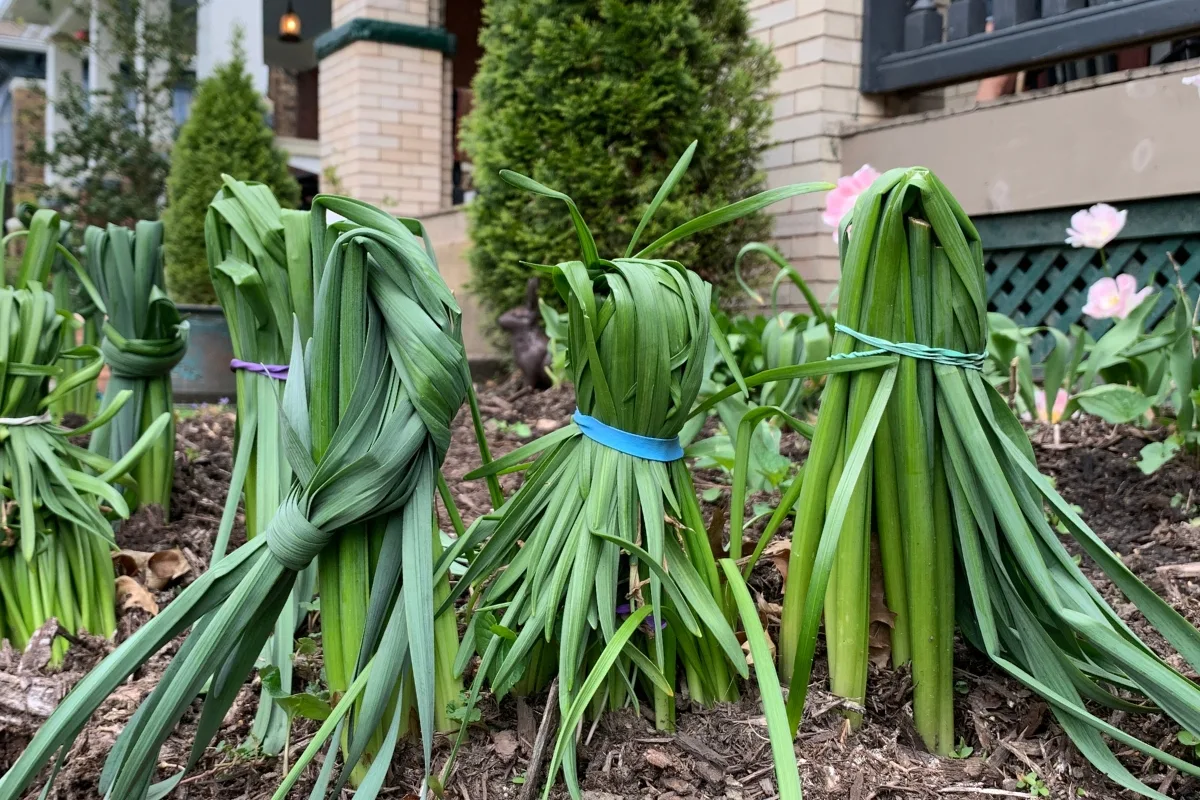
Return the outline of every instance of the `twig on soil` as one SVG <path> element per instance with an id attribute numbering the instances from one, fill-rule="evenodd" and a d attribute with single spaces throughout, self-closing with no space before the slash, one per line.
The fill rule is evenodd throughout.
<path id="1" fill-rule="evenodd" d="M 1165 794 L 1170 788 L 1175 779 L 1179 774 L 1176 768 L 1172 767 L 1168 771 L 1166 775 L 1157 788 L 1160 793 Z"/>
<path id="2" fill-rule="evenodd" d="M 1025 765 L 1030 771 L 1043 773 L 1046 771 L 1041 769 L 1029 758 L 1028 754 L 1017 748 L 1007 741 L 1001 741 L 1001 747 L 1008 751 Z"/>
<path id="3" fill-rule="evenodd" d="M 585 746 L 590 745 L 592 739 L 600 721 L 602 715 L 598 714 L 592 723 L 584 742 Z M 607 702 L 609 690 L 608 685 L 605 688 L 604 698 L 601 702 L 601 707 Z"/>
<path id="4" fill-rule="evenodd" d="M 545 708 L 532 751 L 524 782 L 518 796 L 518 800 L 528 800 L 534 793 L 539 782 L 541 767 L 549 740 L 555 727 L 555 720 L 557 713 L 558 680 L 556 677 L 550 685 Z"/>
<path id="5" fill-rule="evenodd" d="M 939 794 L 962 793 L 968 793 L 981 794 L 991 796 L 996 796 L 1026 798 L 1030 796 L 1028 792 L 1024 793 L 1002 789 L 961 786 L 951 786 L 938 790 Z"/>
<path id="6" fill-rule="evenodd" d="M 686 733 L 676 733 L 675 740 L 676 744 L 696 757 L 704 759 L 712 763 L 723 771 L 727 763 L 726 757 L 717 752 L 700 740 Z"/>
<path id="7" fill-rule="evenodd" d="M 773 763 L 754 771 L 746 775 L 739 779 L 741 783 L 746 784 L 755 779 L 773 771 L 775 767 Z"/>
<path id="8" fill-rule="evenodd" d="M 1155 570 L 1159 575 L 1172 578 L 1183 578 L 1200 577 L 1200 562 L 1190 562 L 1181 564 L 1167 564 L 1156 567 Z"/>

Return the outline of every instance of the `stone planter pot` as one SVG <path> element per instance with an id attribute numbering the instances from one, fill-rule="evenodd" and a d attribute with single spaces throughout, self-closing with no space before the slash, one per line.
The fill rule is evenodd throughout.
<path id="1" fill-rule="evenodd" d="M 196 305 L 178 305 L 179 311 L 190 324 L 188 349 L 184 357 L 172 372 L 172 386 L 175 403 L 213 402 L 223 398 L 233 401 L 236 395 L 236 379 L 229 362 L 233 358 L 231 341 L 227 323 L 220 306 Z"/>

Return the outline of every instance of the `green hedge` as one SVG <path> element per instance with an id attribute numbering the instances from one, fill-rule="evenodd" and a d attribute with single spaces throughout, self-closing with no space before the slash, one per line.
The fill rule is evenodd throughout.
<path id="1" fill-rule="evenodd" d="M 767 143 L 772 114 L 767 91 L 778 67 L 768 48 L 749 37 L 749 17 L 741 0 L 486 0 L 481 43 L 485 51 L 474 84 L 475 107 L 466 124 L 465 146 L 472 158 L 478 196 L 468 205 L 471 239 L 472 290 L 493 316 L 522 302 L 529 271 L 519 261 L 553 263 L 575 257 L 577 246 L 573 229 L 557 204 L 539 201 L 501 182 L 497 171 L 509 167 L 573 196 L 606 257 L 621 256 L 643 209 L 683 151 L 695 139 L 700 143 L 693 165 L 644 236 L 644 242 L 688 219 L 764 188 L 758 160 Z M 768 235 L 770 218 L 761 213 L 688 240 L 662 255 L 680 260 L 717 284 L 727 283 L 739 245 Z"/>
<path id="2" fill-rule="evenodd" d="M 180 303 L 216 303 L 205 255 L 204 228 L 205 212 L 221 185 L 222 172 L 240 180 L 260 182 L 270 186 L 283 207 L 295 207 L 300 197 L 300 187 L 287 168 L 286 154 L 275 145 L 274 133 L 266 123 L 264 103 L 246 70 L 245 58 L 239 42 L 236 46 L 233 60 L 219 67 L 213 75 L 200 83 L 188 118 L 171 153 L 171 168 L 167 184 L 168 202 L 164 215 L 166 275 L 170 295 Z"/>

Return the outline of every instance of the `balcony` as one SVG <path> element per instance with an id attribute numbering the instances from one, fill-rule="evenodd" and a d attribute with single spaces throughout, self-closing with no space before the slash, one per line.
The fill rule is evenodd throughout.
<path id="1" fill-rule="evenodd" d="M 986 31 L 988 9 L 986 0 L 952 0 L 944 10 L 932 0 L 916 0 L 910 4 L 891 0 L 864 0 L 861 91 L 870 94 L 910 92 L 957 84 L 975 79 L 1058 66 L 1058 78 L 1088 77 L 1120 68 L 1159 64 L 1194 56 L 1186 39 L 1200 34 L 1200 13 L 1194 0 L 992 0 L 993 31 Z M 1142 63 L 1119 64 L 1117 54 L 1142 45 L 1155 45 Z"/>

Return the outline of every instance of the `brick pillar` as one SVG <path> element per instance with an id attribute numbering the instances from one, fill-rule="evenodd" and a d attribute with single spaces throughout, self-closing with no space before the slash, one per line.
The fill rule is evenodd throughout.
<path id="1" fill-rule="evenodd" d="M 451 92 L 449 56 L 453 53 L 453 37 L 445 32 L 443 0 L 333 0 L 333 29 L 319 38 L 315 46 L 320 59 L 319 86 L 319 123 L 322 169 L 322 190 L 340 192 L 404 215 L 426 215 L 449 205 L 451 168 L 449 102 Z"/>
<path id="2" fill-rule="evenodd" d="M 774 112 L 773 145 L 765 154 L 763 164 L 771 187 L 806 181 L 835 181 L 843 172 L 838 151 L 838 128 L 842 123 L 879 118 L 883 110 L 859 93 L 862 0 L 748 0 L 754 36 L 772 48 L 783 69 L 772 88 L 776 95 Z M 836 286 L 838 275 L 837 249 L 830 230 L 821 220 L 825 194 L 809 194 L 771 208 L 776 215 L 775 238 L 781 252 L 791 260 L 821 299 Z M 792 291 L 788 304 L 803 304 L 798 291 Z"/>

